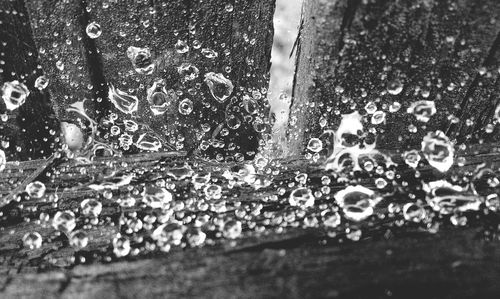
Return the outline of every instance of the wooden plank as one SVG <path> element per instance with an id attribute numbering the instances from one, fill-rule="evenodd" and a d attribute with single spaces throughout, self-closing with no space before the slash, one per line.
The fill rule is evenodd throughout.
<path id="1" fill-rule="evenodd" d="M 256 1 L 240 0 L 227 2 L 213 1 L 176 1 L 165 2 L 155 1 L 115 2 L 104 5 L 97 2 L 88 2 L 89 20 L 98 23 L 103 31 L 101 36 L 94 40 L 103 58 L 103 70 L 108 83 L 119 89 L 139 98 L 138 119 L 159 134 L 177 148 L 215 157 L 219 153 L 231 159 L 235 153 L 243 153 L 247 158 L 255 155 L 260 134 L 256 132 L 253 126 L 257 116 L 245 111 L 243 97 L 254 95 L 259 98 L 255 101 L 259 119 L 267 123 L 267 105 L 265 88 L 267 87 L 272 39 L 272 19 L 275 1 L 261 0 Z M 221 73 L 232 82 L 234 90 L 230 98 L 220 103 L 213 98 L 208 87 L 204 82 L 205 74 L 210 72 Z M 157 80 L 164 80 L 166 91 L 174 91 L 177 95 L 168 99 L 169 105 L 164 114 L 157 115 L 153 113 L 147 100 L 147 92 Z M 127 50 L 131 46 L 150 50 L 153 67 L 152 74 L 141 74 L 135 71 Z M 194 80 L 186 80 L 177 70 L 185 62 L 197 67 L 199 73 Z M 227 127 L 225 114 L 231 109 L 240 111 L 233 113 L 242 123 L 238 129 L 232 130 Z M 225 144 L 224 149 L 214 147 L 205 151 L 199 149 L 200 140 L 209 141 L 213 139 L 222 140 Z M 188 116 L 179 112 L 179 103 L 186 98 L 193 102 L 193 110 Z M 175 47 L 179 41 L 189 47 L 184 50 Z M 221 129 L 230 130 L 229 136 L 217 134 Z M 121 118 L 128 118 L 123 114 L 119 114 Z"/>
<path id="2" fill-rule="evenodd" d="M 3 85 L 16 80 L 25 85 L 29 92 L 29 96 L 26 99 L 25 103 L 18 108 L 13 110 L 7 109 L 3 99 L 0 104 L 0 113 L 2 117 L 0 124 L 0 138 L 2 142 L 1 148 L 6 152 L 7 160 L 24 160 L 48 157 L 54 151 L 59 133 L 59 125 L 52 106 L 52 96 L 46 91 L 35 88 L 34 84 L 36 79 L 44 74 L 38 62 L 38 52 L 32 37 L 32 33 L 24 1 L 18 0 L 1 0 L 0 4 L 1 8 L 0 47 L 0 83 Z M 8 91 L 4 91 L 6 97 Z"/>
<path id="3" fill-rule="evenodd" d="M 344 223 L 333 230 L 338 237 L 328 239 L 325 229 L 293 227 L 292 223 L 302 221 L 301 215 L 287 227 L 284 223 L 266 223 L 266 219 L 278 219 L 291 211 L 286 201 L 287 195 L 279 195 L 279 187 L 290 189 L 298 172 L 309 174 L 308 187 L 318 191 L 323 185 L 322 177 L 329 174 L 321 163 L 313 164 L 306 160 L 288 159 L 279 162 L 280 173 L 273 176 L 271 185 L 260 189 L 237 185 L 230 188 L 222 173 L 236 165 L 185 159 L 184 155 L 144 154 L 120 158 L 101 158 L 88 165 L 65 163 L 59 166 L 52 179 L 46 181 L 47 190 L 44 199 L 22 199 L 1 208 L 0 229 L 0 289 L 2 297 L 37 296 L 42 292 L 48 296 L 72 297 L 78 292 L 84 297 L 170 296 L 246 297 L 288 296 L 292 297 L 325 297 L 335 295 L 347 298 L 362 297 L 373 293 L 376 298 L 386 296 L 389 291 L 396 297 L 421 296 L 433 298 L 467 298 L 472 295 L 491 296 L 498 293 L 498 272 L 496 260 L 499 254 L 497 233 L 498 213 L 479 211 L 466 214 L 469 222 L 467 227 L 451 227 L 446 217 L 435 219 L 441 226 L 437 234 L 429 234 L 424 226 L 404 223 L 402 214 L 388 216 L 387 205 L 378 206 L 376 215 L 365 221 Z M 127 226 L 119 221 L 124 215 L 137 213 L 141 219 L 151 211 L 138 203 L 130 207 L 121 207 L 118 200 L 130 193 L 140 201 L 141 195 L 130 190 L 139 189 L 144 185 L 164 182 L 169 185 L 177 203 L 204 196 L 195 191 L 190 179 L 174 179 L 168 173 L 172 168 L 182 166 L 187 162 L 195 172 L 212 173 L 212 180 L 223 187 L 222 193 L 229 211 L 209 214 L 215 218 L 234 219 L 236 207 L 262 204 L 269 216 L 254 215 L 242 222 L 249 223 L 254 221 L 265 228 L 264 232 L 245 226 L 242 237 L 232 241 L 215 239 L 215 245 L 188 249 L 174 248 L 168 254 L 145 252 L 116 261 L 111 252 L 110 241 L 119 231 L 127 235 L 141 249 L 138 235 L 125 233 Z M 497 176 L 500 163 L 499 144 L 487 144 L 468 148 L 457 153 L 464 158 L 465 165 L 455 167 L 445 175 L 439 175 L 429 166 L 420 166 L 418 179 L 414 170 L 401 168 L 397 172 L 397 185 L 406 180 L 408 193 L 421 192 L 421 182 L 445 178 L 450 180 L 473 175 L 480 164 L 494 170 Z M 77 216 L 77 229 L 84 229 L 90 237 L 89 245 L 81 250 L 68 245 L 66 237 L 56 233 L 49 223 L 39 219 L 42 213 L 53 216 L 57 211 L 74 210 Z M 103 183 L 103 176 L 112 172 L 118 177 L 128 173 L 135 176 L 129 185 L 114 190 L 112 199 L 88 187 L 91 183 Z M 87 198 L 99 198 L 103 206 L 99 224 L 89 226 L 80 214 L 80 203 Z M 30 250 L 22 245 L 23 234 L 38 231 L 44 239 L 41 248 Z M 351 242 L 346 236 L 346 228 L 359 228 L 363 232 L 361 242 Z M 375 189 L 373 176 L 361 175 L 355 179 L 358 184 Z M 329 183 L 332 195 L 347 184 L 340 180 Z M 197 207 L 185 204 L 179 217 L 197 211 Z M 35 163 L 21 163 L 19 168 L 33 169 Z M 55 193 L 60 197 L 56 204 L 47 199 Z M 320 213 L 323 209 L 315 206 L 309 213 Z M 500 192 L 497 185 L 493 192 Z"/>
<path id="4" fill-rule="evenodd" d="M 500 5 L 498 1 L 405 1 L 364 1 L 356 0 L 336 1 L 317 0 L 305 2 L 302 29 L 299 40 L 299 49 L 290 127 L 290 150 L 295 153 L 301 152 L 309 138 L 319 136 L 323 131 L 319 120 L 324 117 L 327 123 L 324 129 L 337 127 L 340 114 L 348 113 L 354 109 L 366 114 L 365 105 L 371 101 L 386 113 L 386 122 L 380 125 L 369 125 L 377 128 L 379 148 L 406 148 L 419 145 L 424 134 L 431 130 L 442 130 L 459 142 L 475 142 L 483 140 L 498 140 L 499 136 L 493 113 L 498 104 L 499 80 L 499 61 Z M 406 113 L 409 106 L 419 100 L 434 101 L 437 111 L 428 123 L 418 122 L 414 116 Z M 389 113 L 389 106 L 394 102 L 399 102 L 402 108 L 396 113 Z M 409 125 L 416 125 L 417 133 L 409 133 Z M 488 124 L 492 126 L 492 130 L 486 133 Z"/>
<path id="5" fill-rule="evenodd" d="M 103 75 L 99 56 L 92 40 L 86 35 L 85 30 L 88 23 L 88 15 L 86 11 L 85 1 L 64 1 L 44 0 L 42 1 L 27 1 L 26 4 L 29 14 L 35 42 L 39 50 L 40 62 L 50 81 L 49 89 L 55 99 L 57 99 L 55 107 L 62 121 L 71 121 L 74 117 L 67 110 L 70 104 L 86 99 L 86 112 L 96 121 L 102 116 L 107 114 L 109 106 L 107 99 L 107 90 Z"/>

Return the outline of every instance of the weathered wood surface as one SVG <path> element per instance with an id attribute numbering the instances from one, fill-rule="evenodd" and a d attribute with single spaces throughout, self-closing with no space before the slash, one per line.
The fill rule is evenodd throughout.
<path id="1" fill-rule="evenodd" d="M 380 110 L 387 112 L 386 123 L 376 126 L 379 133 L 378 146 L 388 148 L 404 148 L 418 145 L 427 131 L 439 129 L 447 133 L 449 137 L 460 142 L 484 140 L 499 140 L 498 128 L 495 124 L 493 114 L 498 103 L 499 81 L 499 63 L 500 3 L 496 1 L 426 1 L 407 1 L 315 0 L 304 2 L 304 11 L 297 53 L 297 67 L 289 133 L 291 150 L 296 153 L 301 152 L 309 138 L 318 137 L 325 130 L 320 127 L 320 119 L 325 118 L 327 122 L 326 128 L 334 128 L 338 125 L 339 115 L 356 110 L 363 111 L 368 102 L 374 102 Z M 419 100 L 435 101 L 437 112 L 427 124 L 416 121 L 415 116 L 405 113 L 410 104 Z M 397 80 L 402 84 L 402 91 L 395 95 L 388 92 L 391 84 L 397 84 Z M 398 113 L 388 113 L 388 106 L 397 100 L 402 106 Z M 410 133 L 408 127 L 411 123 L 417 127 L 417 133 Z M 484 128 L 492 123 L 494 130 L 488 133 Z"/>
<path id="2" fill-rule="evenodd" d="M 57 100 L 57 110 L 62 120 L 71 120 L 67 105 L 83 99 L 87 99 L 88 114 L 98 121 L 110 111 L 119 114 L 118 125 L 130 117 L 113 108 L 108 99 L 108 93 L 110 85 L 139 98 L 139 110 L 133 119 L 141 123 L 139 135 L 151 129 L 164 142 L 180 150 L 203 152 L 197 148 L 202 139 L 213 144 L 212 140 L 222 140 L 225 145 L 224 150 L 216 147 L 208 151 L 213 158 L 218 152 L 230 158 L 236 153 L 241 153 L 248 158 L 255 155 L 260 135 L 254 128 L 254 122 L 267 122 L 267 103 L 265 90 L 268 82 L 272 39 L 272 19 L 275 1 L 263 0 L 256 1 L 242 0 L 228 2 L 212 1 L 171 1 L 167 2 L 149 1 L 130 2 L 58 1 L 26 1 L 32 24 L 35 41 L 39 49 L 42 67 L 52 80 L 51 90 Z M 164 115 L 153 116 L 147 100 L 147 90 L 159 79 L 165 79 L 167 90 L 177 93 Z M 232 81 L 235 90 L 230 98 L 223 103 L 218 103 L 211 95 L 203 79 L 207 72 L 221 73 Z M 131 46 L 147 48 L 151 51 L 155 70 L 150 76 L 136 73 L 126 50 Z M 217 133 L 225 127 L 226 115 L 232 109 L 243 124 L 228 135 L 221 136 Z M 183 81 L 177 70 L 182 63 L 191 63 L 199 69 L 199 76 L 193 81 Z M 251 96 L 257 92 L 261 97 L 256 99 L 255 105 L 259 113 L 259 119 L 245 110 L 244 94 Z M 90 39 L 85 30 L 92 21 L 101 26 L 102 35 L 95 39 Z M 187 97 L 194 105 L 192 114 L 184 115 L 179 112 L 179 102 Z M 186 42 L 190 50 L 186 53 L 178 53 L 174 47 L 178 40 Z M 201 53 L 202 49 L 211 49 L 219 55 L 213 59 L 205 58 Z M 207 132 L 202 131 L 202 125 L 209 126 Z"/>
<path id="3" fill-rule="evenodd" d="M 17 160 L 38 159 L 50 156 L 56 146 L 59 128 L 56 116 L 52 107 L 53 97 L 47 91 L 40 91 L 34 87 L 35 79 L 44 74 L 38 62 L 38 53 L 33 39 L 28 16 L 22 0 L 1 0 L 0 5 L 0 85 L 16 80 L 26 85 L 30 91 L 29 95 L 24 105 L 14 110 L 7 110 L 3 100 L 0 101 L 0 113 L 2 117 L 0 124 L 0 138 L 1 142 L 0 149 L 5 151 L 8 160 Z"/>
<path id="4" fill-rule="evenodd" d="M 53 215 L 57 210 L 71 209 L 76 211 L 83 198 L 99 196 L 98 192 L 87 189 L 90 182 L 102 182 L 102 175 L 114 168 L 117 174 L 134 173 L 138 176 L 132 181 L 131 187 L 165 178 L 169 168 L 186 162 L 183 155 L 165 153 L 126 157 L 121 160 L 98 159 L 91 165 L 86 166 L 70 164 L 61 165 L 58 169 L 61 173 L 56 181 L 47 181 L 47 194 L 57 193 L 60 199 L 57 204 L 44 200 L 30 199 L 12 203 L 2 208 L 0 240 L 2 261 L 0 275 L 2 298 L 30 297 L 97 298 L 171 297 L 266 298 L 272 297 L 311 298 L 333 297 L 344 298 L 472 298 L 496 298 L 499 293 L 499 243 L 497 235 L 498 213 L 491 213 L 476 220 L 474 215 L 470 215 L 468 227 L 454 227 L 444 222 L 436 235 L 411 225 L 395 225 L 397 218 L 383 219 L 373 217 L 368 221 L 356 224 L 364 232 L 359 242 L 349 241 L 345 236 L 345 226 L 338 227 L 336 238 L 327 238 L 323 229 L 287 228 L 283 230 L 271 223 L 266 226 L 267 235 L 246 230 L 242 238 L 234 241 L 217 241 L 214 245 L 196 249 L 174 249 L 169 253 L 151 253 L 116 261 L 109 253 L 111 238 L 122 229 L 118 219 L 125 213 L 140 212 L 141 207 L 121 208 L 116 200 L 126 193 L 126 186 L 116 191 L 113 199 L 101 198 L 103 205 L 100 223 L 88 231 L 91 241 L 88 247 L 78 250 L 68 245 L 65 236 L 54 234 L 54 229 L 38 219 L 41 212 Z M 321 187 L 321 177 L 326 174 L 321 165 L 297 159 L 282 162 L 271 186 L 261 189 L 237 186 L 224 192 L 230 208 L 232 198 L 245 204 L 262 202 L 264 211 L 288 211 L 287 206 L 265 199 L 277 194 L 278 186 L 289 186 L 298 171 L 309 173 L 309 186 L 314 189 Z M 457 154 L 466 158 L 466 165 L 453 168 L 445 177 L 452 178 L 457 174 L 471 173 L 479 165 L 485 163 L 496 171 L 500 166 L 500 157 L 497 151 L 498 143 L 470 148 Z M 23 162 L 17 165 L 10 164 L 1 176 L 3 192 L 13 189 L 12 184 L 44 163 L 38 162 Z M 195 169 L 209 171 L 223 183 L 223 178 L 218 176 L 230 165 L 203 161 L 187 161 Z M 39 231 L 45 239 L 42 247 L 34 250 L 23 249 L 21 238 L 26 232 Z M 441 178 L 431 167 L 420 167 L 420 180 L 433 180 Z M 413 171 L 400 170 L 398 180 L 407 180 L 412 188 L 418 189 Z M 185 182 L 172 180 L 176 187 L 176 197 L 180 199 L 191 190 Z M 360 177 L 358 183 L 372 187 L 373 177 Z M 332 193 L 345 187 L 344 183 L 332 183 Z M 81 264 L 80 257 L 85 257 L 85 264 Z"/>

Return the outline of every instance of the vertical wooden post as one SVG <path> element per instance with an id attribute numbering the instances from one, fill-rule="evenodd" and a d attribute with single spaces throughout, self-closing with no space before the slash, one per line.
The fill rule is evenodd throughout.
<path id="1" fill-rule="evenodd" d="M 500 48 L 498 35 L 500 31 L 500 3 L 496 1 L 437 1 L 429 0 L 409 1 L 313 0 L 304 2 L 303 29 L 300 35 L 298 58 L 289 134 L 291 152 L 298 153 L 303 151 L 305 143 L 312 137 L 317 137 L 327 128 L 335 129 L 341 114 L 357 110 L 366 115 L 365 105 L 372 102 L 387 114 L 385 124 L 372 125 L 378 132 L 378 147 L 393 148 L 405 148 L 418 146 L 426 132 L 433 130 L 442 130 L 458 142 L 496 141 L 500 135 L 493 116 L 500 90 L 499 71 Z M 426 123 L 420 122 L 406 110 L 414 103 L 422 100 L 433 101 L 438 112 Z M 398 112 L 390 112 L 390 107 L 395 101 L 402 106 Z M 371 116 L 367 115 L 368 124 Z"/>
<path id="2" fill-rule="evenodd" d="M 8 160 L 23 160 L 47 157 L 54 151 L 59 135 L 59 125 L 52 106 L 52 95 L 46 90 L 38 90 L 34 85 L 36 79 L 44 74 L 38 61 L 38 51 L 34 42 L 27 12 L 23 0 L 1 0 L 0 5 L 0 81 L 2 85 L 16 80 L 25 85 L 29 91 L 29 95 L 23 105 L 16 109 L 10 111 L 5 105 L 4 100 L 0 100 L 0 112 L 2 116 L 0 122 L 0 135 L 1 143 L 0 148 L 6 152 Z"/>

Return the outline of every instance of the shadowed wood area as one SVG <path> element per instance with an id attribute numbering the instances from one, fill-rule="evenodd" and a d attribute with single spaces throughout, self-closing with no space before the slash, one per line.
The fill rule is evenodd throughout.
<path id="1" fill-rule="evenodd" d="M 228 210 L 224 213 L 210 212 L 213 218 L 230 217 L 240 208 L 261 204 L 262 216 L 255 216 L 256 227 L 244 227 L 242 237 L 231 241 L 212 235 L 209 226 L 203 226 L 212 241 L 202 248 L 173 247 L 168 254 L 138 250 L 136 254 L 118 260 L 112 252 L 111 240 L 119 231 L 132 239 L 132 248 L 144 248 L 148 232 L 127 233 L 129 216 L 136 213 L 142 217 L 156 213 L 140 204 L 124 207 L 121 203 L 129 194 L 136 197 L 141 195 L 132 191 L 150 183 L 165 181 L 174 194 L 176 204 L 184 202 L 182 209 L 173 214 L 179 219 L 202 212 L 189 199 L 200 196 L 189 179 L 175 179 L 172 173 L 187 162 L 197 174 L 209 172 L 223 186 L 228 182 L 223 173 L 235 165 L 185 159 L 184 153 L 161 153 L 131 156 L 119 159 L 102 158 L 87 166 L 68 162 L 45 172 L 58 179 L 46 179 L 47 192 L 43 199 L 28 199 L 24 193 L 15 201 L 3 207 L 0 238 L 2 261 L 0 274 L 2 298 L 28 297 L 100 297 L 121 298 L 174 296 L 179 297 L 284 297 L 299 298 L 337 297 L 342 298 L 419 298 L 470 298 L 477 296 L 492 298 L 500 291 L 497 285 L 499 249 L 497 233 L 498 213 L 487 213 L 486 209 L 466 213 L 469 220 L 466 227 L 454 227 L 444 218 L 439 221 L 439 229 L 396 221 L 403 218 L 401 213 L 389 214 L 388 218 L 379 218 L 399 197 L 388 197 L 388 202 L 377 205 L 378 212 L 363 222 L 347 222 L 335 228 L 302 228 L 300 212 L 294 219 L 285 220 L 291 208 L 287 203 L 288 193 L 280 195 L 278 187 L 291 185 L 298 171 L 309 173 L 308 186 L 315 191 L 322 186 L 322 176 L 327 175 L 321 163 L 312 163 L 300 159 L 284 160 L 277 164 L 280 173 L 275 175 L 270 186 L 257 189 L 243 185 L 221 190 Z M 454 168 L 444 176 L 427 166 L 420 166 L 418 180 L 413 170 L 399 169 L 397 182 L 408 181 L 408 189 L 418 193 L 419 180 L 426 181 L 471 175 L 483 162 L 497 170 L 500 165 L 500 156 L 490 150 L 498 147 L 498 143 L 468 148 L 457 153 L 467 161 L 464 166 Z M 77 213 L 76 229 L 86 231 L 90 239 L 88 246 L 81 249 L 69 244 L 65 233 L 57 232 L 43 216 L 69 209 Z M 43 162 L 22 162 L 18 164 L 8 164 L 1 177 L 4 194 L 14 187 L 15 183 L 39 167 Z M 98 223 L 91 225 L 79 211 L 80 203 L 86 198 L 99 198 L 103 206 Z M 126 174 L 134 174 L 131 184 L 112 190 L 113 198 L 104 196 L 102 191 L 93 190 L 90 185 L 115 182 Z M 40 248 L 30 250 L 22 245 L 21 236 L 32 231 L 40 232 L 44 241 Z M 372 177 L 360 175 L 357 180 L 358 184 L 374 188 Z M 352 229 L 361 229 L 361 239 L 355 243 L 347 235 Z M 332 194 L 344 188 L 346 184 L 340 181 L 329 184 Z M 284 222 L 266 221 L 266 211 L 271 220 L 283 217 Z M 112 169 L 115 176 L 102 179 Z M 321 211 L 319 206 L 314 206 L 308 212 Z"/>
<path id="2" fill-rule="evenodd" d="M 8 110 L 4 101 L 0 101 L 0 114 L 3 118 L 0 122 L 0 139 L 2 143 L 1 148 L 5 151 L 8 160 L 17 160 L 38 159 L 50 156 L 56 146 L 56 139 L 59 134 L 59 125 L 52 106 L 52 96 L 46 91 L 41 91 L 34 87 L 35 80 L 43 74 L 38 61 L 38 53 L 33 39 L 28 16 L 23 1 L 1 0 L 0 5 L 0 59 L 1 63 L 0 82 L 4 83 L 16 80 L 25 85 L 30 91 L 25 103 L 20 108 L 13 110 Z"/>
<path id="3" fill-rule="evenodd" d="M 305 1 L 297 58 L 297 67 L 289 133 L 291 151 L 299 154 L 310 137 L 318 137 L 325 129 L 337 127 L 340 115 L 357 110 L 365 113 L 365 105 L 371 102 L 386 113 L 386 121 L 379 125 L 373 125 L 378 131 L 378 146 L 384 148 L 405 148 L 419 145 L 426 132 L 440 129 L 459 142 L 476 142 L 480 140 L 498 140 L 499 134 L 494 122 L 494 111 L 498 104 L 499 80 L 499 66 L 500 3 L 496 1 L 408 1 L 404 0 L 390 1 L 381 0 L 371 1 L 350 0 L 328 1 Z M 420 122 L 406 110 L 411 104 L 421 100 L 433 101 L 438 112 L 426 123 Z M 395 101 L 401 105 L 399 112 L 390 112 Z"/>

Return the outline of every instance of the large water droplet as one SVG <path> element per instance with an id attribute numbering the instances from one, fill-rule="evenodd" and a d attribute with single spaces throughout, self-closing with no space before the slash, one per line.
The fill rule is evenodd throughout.
<path id="1" fill-rule="evenodd" d="M 41 198 L 45 195 L 46 187 L 42 182 L 38 181 L 35 181 L 28 184 L 25 189 L 28 195 L 32 198 L 37 198 L 35 199 Z"/>
<path id="2" fill-rule="evenodd" d="M 59 211 L 55 214 L 53 219 L 52 222 L 52 226 L 56 229 L 63 232 L 68 233 L 72 231 L 76 226 L 76 221 L 74 213 L 68 210 L 64 211 Z"/>
<path id="3" fill-rule="evenodd" d="M 415 115 L 416 119 L 419 121 L 424 122 L 428 122 L 432 116 L 436 113 L 436 109 L 435 104 L 433 101 L 429 101 L 423 100 L 422 101 L 418 101 L 413 103 L 407 110 L 407 113 Z"/>
<path id="4" fill-rule="evenodd" d="M 32 250 L 35 249 L 40 248 L 42 244 L 42 236 L 37 232 L 29 232 L 24 235 L 22 239 L 24 246 Z"/>
<path id="5" fill-rule="evenodd" d="M 26 100 L 30 93 L 27 87 L 22 83 L 16 80 L 9 82 L 5 82 L 2 87 L 2 97 L 8 110 L 14 110 L 18 108 L 25 103 Z"/>
<path id="6" fill-rule="evenodd" d="M 102 32 L 101 26 L 97 23 L 96 22 L 92 22 L 88 24 L 86 28 L 86 33 L 90 39 L 95 39 L 101 36 Z"/>
<path id="7" fill-rule="evenodd" d="M 155 66 L 153 62 L 150 50 L 147 48 L 142 48 L 131 46 L 127 50 L 127 56 L 131 61 L 134 68 L 137 73 L 145 75 L 149 75 L 153 73 Z"/>
<path id="8" fill-rule="evenodd" d="M 48 85 L 49 84 L 49 80 L 46 76 L 42 75 L 43 76 L 39 76 L 36 80 L 34 85 L 35 87 L 36 88 L 40 90 L 40 91 L 45 89 Z"/>
<path id="9" fill-rule="evenodd" d="M 445 172 L 449 170 L 453 164 L 454 158 L 454 149 L 453 145 L 447 136 L 441 131 L 438 130 L 434 132 L 430 132 L 423 138 L 422 145 L 422 151 L 429 164 L 441 172 Z"/>
<path id="10" fill-rule="evenodd" d="M 212 95 L 219 103 L 225 102 L 228 97 L 232 94 L 234 87 L 231 81 L 223 76 L 223 74 L 210 72 L 210 73 L 205 74 L 205 82 L 209 88 Z"/>
<path id="11" fill-rule="evenodd" d="M 303 187 L 301 187 L 292 191 L 289 198 L 289 202 L 291 206 L 297 206 L 303 208 L 310 207 L 314 205 L 315 199 L 311 189 Z"/>
<path id="12" fill-rule="evenodd" d="M 137 111 L 138 107 L 138 103 L 139 101 L 137 97 L 128 94 L 116 88 L 110 83 L 109 88 L 108 97 L 117 109 L 124 113 L 129 114 Z"/>

